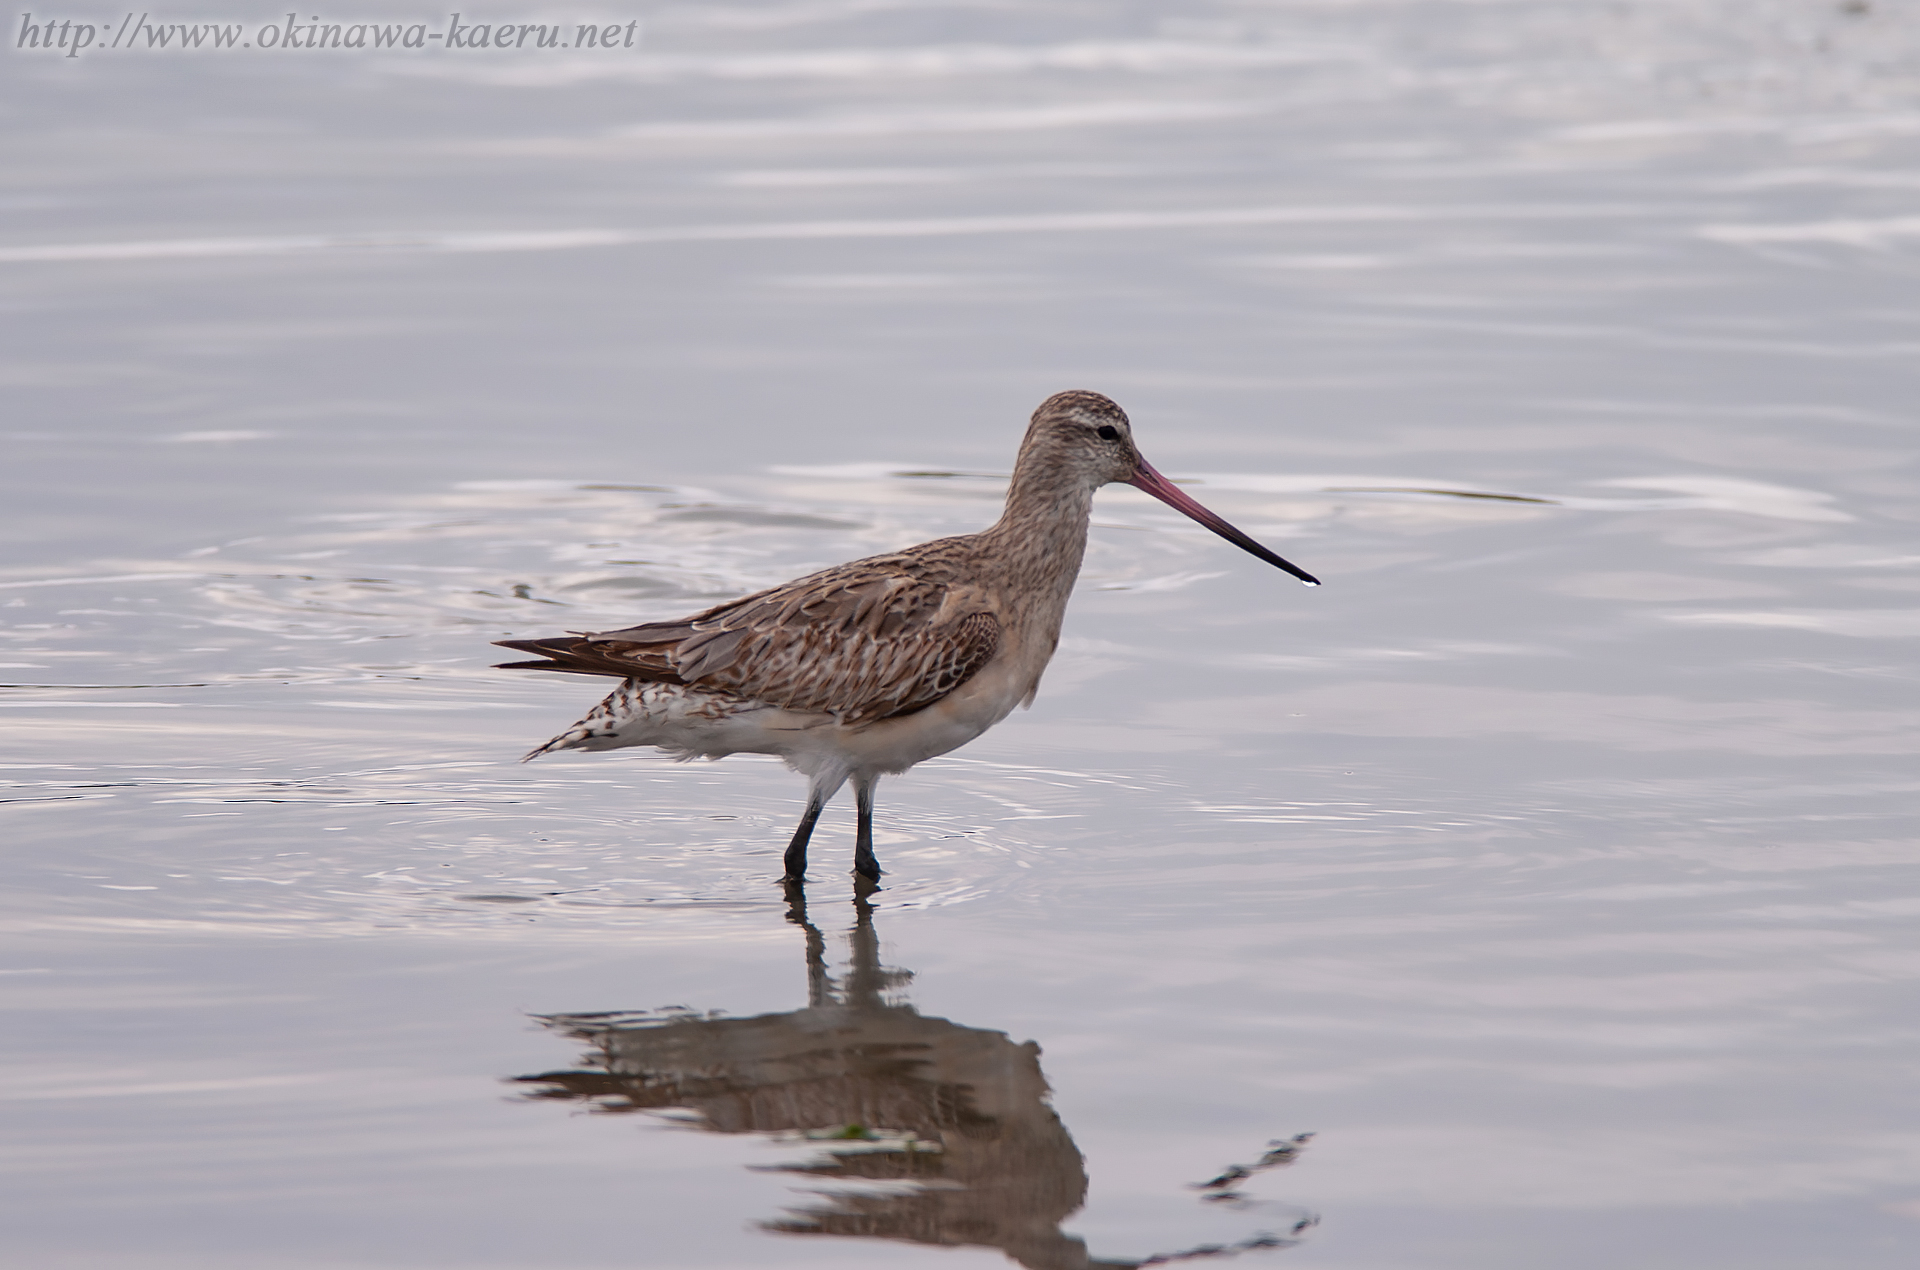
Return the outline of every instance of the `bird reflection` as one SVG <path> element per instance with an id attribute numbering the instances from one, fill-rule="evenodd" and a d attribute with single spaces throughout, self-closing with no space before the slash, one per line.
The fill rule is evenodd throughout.
<path id="1" fill-rule="evenodd" d="M 808 1005 L 785 1013 L 733 1019 L 678 1012 L 559 1014 L 539 1017 L 547 1027 L 589 1045 L 578 1069 L 515 1077 L 533 1099 L 589 1102 L 601 1113 L 681 1110 L 710 1132 L 793 1136 L 816 1145 L 816 1157 L 774 1169 L 845 1187 L 762 1227 L 772 1232 L 876 1238 L 930 1245 L 994 1247 L 1027 1270 L 1120 1270 L 1292 1245 L 1313 1219 L 1296 1220 L 1285 1237 L 1264 1233 L 1231 1246 L 1211 1245 L 1139 1260 L 1100 1260 L 1058 1226 L 1084 1202 L 1088 1181 L 1081 1154 L 1051 1106 L 1036 1043 L 1015 1044 L 1006 1034 L 919 1015 L 900 995 L 912 973 L 882 966 L 867 885 L 856 890 L 847 969 L 840 977 L 829 973 L 825 938 L 809 919 L 802 888 L 790 885 L 788 919 L 805 933 Z"/>

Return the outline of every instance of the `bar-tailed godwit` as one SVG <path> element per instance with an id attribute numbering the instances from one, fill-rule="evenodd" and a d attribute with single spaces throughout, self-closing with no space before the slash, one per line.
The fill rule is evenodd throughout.
<path id="1" fill-rule="evenodd" d="M 1147 463 L 1135 447 L 1126 413 L 1102 394 L 1076 391 L 1054 395 L 1035 411 L 1018 455 L 1002 518 L 983 532 L 937 540 L 838 566 L 686 617 L 610 631 L 498 643 L 542 657 L 501 667 L 614 676 L 625 681 L 583 719 L 528 755 L 647 745 L 684 759 L 754 752 L 776 755 L 811 780 L 807 806 L 784 856 L 786 882 L 802 880 L 810 837 L 825 803 L 851 778 L 857 803 L 855 871 L 871 882 L 881 874 L 872 846 L 873 791 L 878 779 L 969 743 L 1032 698 L 1056 647 L 1066 606 L 1084 555 L 1094 492 L 1110 482 L 1130 483 L 1310 586 L 1319 582 L 1197 503 Z"/>

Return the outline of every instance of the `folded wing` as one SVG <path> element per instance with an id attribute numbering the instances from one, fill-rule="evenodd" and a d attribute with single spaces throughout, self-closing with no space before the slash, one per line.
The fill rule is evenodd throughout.
<path id="1" fill-rule="evenodd" d="M 590 634 L 530 641 L 501 641 L 502 646 L 538 653 L 547 660 L 507 664 L 509 668 L 557 670 L 697 685 L 796 711 L 833 713 L 849 724 L 909 714 L 939 701 L 978 672 L 998 651 L 1001 626 L 989 611 L 959 611 L 948 602 L 952 582 L 911 573 L 887 557 L 840 567 L 716 607 L 688 618 Z"/>

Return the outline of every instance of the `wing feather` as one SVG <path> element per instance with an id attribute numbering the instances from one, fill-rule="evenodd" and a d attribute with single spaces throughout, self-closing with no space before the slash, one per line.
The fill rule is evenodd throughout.
<path id="1" fill-rule="evenodd" d="M 953 560 L 921 551 L 858 561 L 724 604 L 684 619 L 560 639 L 506 642 L 553 659 L 523 666 L 695 684 L 789 709 L 833 714 L 850 723 L 894 717 L 921 710 L 951 693 L 988 663 L 999 649 L 1000 625 L 989 611 L 953 612 L 947 602 L 960 580 Z"/>

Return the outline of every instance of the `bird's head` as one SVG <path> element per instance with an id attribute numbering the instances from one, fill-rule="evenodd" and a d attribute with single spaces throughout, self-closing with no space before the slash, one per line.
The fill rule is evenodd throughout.
<path id="1" fill-rule="evenodd" d="M 1153 468 L 1135 446 L 1129 417 L 1114 401 L 1098 393 L 1075 389 L 1050 396 L 1034 413 L 1020 454 L 1019 467 L 1050 482 L 1080 482 L 1090 489 L 1117 482 L 1128 483 L 1161 500 L 1244 550 L 1313 586 L 1319 580 L 1278 556 L 1206 508 Z"/>
<path id="2" fill-rule="evenodd" d="M 1092 488 L 1132 479 L 1142 460 L 1133 443 L 1130 420 L 1113 400 L 1094 392 L 1074 390 L 1055 394 L 1040 405 L 1033 415 L 1022 449 L 1022 460 L 1036 459 L 1060 474 L 1070 473 Z"/>

